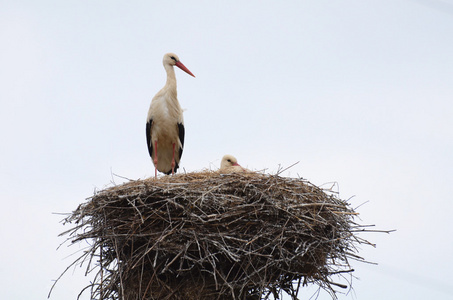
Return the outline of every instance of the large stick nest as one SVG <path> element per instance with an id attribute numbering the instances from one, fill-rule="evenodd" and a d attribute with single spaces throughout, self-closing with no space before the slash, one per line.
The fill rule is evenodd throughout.
<path id="1" fill-rule="evenodd" d="M 98 192 L 64 220 L 76 225 L 66 233 L 72 242 L 89 241 L 89 248 L 74 264 L 88 261 L 88 271 L 96 274 L 94 282 L 88 286 L 92 299 L 263 299 L 278 298 L 283 291 L 296 300 L 300 286 L 311 283 L 328 290 L 335 299 L 335 287 L 344 285 L 332 282 L 333 274 L 352 272 L 347 258 L 358 258 L 356 245 L 367 242 L 359 238 L 354 234 L 362 228 L 353 221 L 355 213 L 346 202 L 304 180 L 256 173 L 219 174 L 214 172 L 199 172 L 133 181 Z"/>

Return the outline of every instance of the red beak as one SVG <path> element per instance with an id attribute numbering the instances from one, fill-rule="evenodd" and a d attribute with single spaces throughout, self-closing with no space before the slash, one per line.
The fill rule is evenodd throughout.
<path id="1" fill-rule="evenodd" d="M 234 163 L 233 166 L 241 166 L 237 163 Z"/>
<path id="2" fill-rule="evenodd" d="M 194 77 L 196 77 L 179 61 L 177 61 L 175 65 L 180 68 L 180 69 L 184 71 L 190 75 Z"/>

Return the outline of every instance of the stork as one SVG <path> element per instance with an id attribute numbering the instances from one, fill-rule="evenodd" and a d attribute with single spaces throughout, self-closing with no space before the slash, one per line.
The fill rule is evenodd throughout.
<path id="1" fill-rule="evenodd" d="M 230 155 L 224 155 L 221 161 L 220 170 L 219 168 L 218 172 L 223 174 L 241 172 L 247 172 L 247 170 L 243 168 L 243 167 L 239 165 L 237 160 L 234 156 Z"/>
<path id="2" fill-rule="evenodd" d="M 190 75 L 195 77 L 180 61 L 177 55 L 170 53 L 166 53 L 163 58 L 163 65 L 167 74 L 167 78 L 165 86 L 155 95 L 151 102 L 147 117 L 146 128 L 146 134 L 148 150 L 155 167 L 155 177 L 157 177 L 157 170 L 168 175 L 176 173 L 179 165 L 183 150 L 185 132 L 183 118 L 183 111 L 177 99 L 177 93 L 176 80 L 174 66 L 176 66 Z"/>

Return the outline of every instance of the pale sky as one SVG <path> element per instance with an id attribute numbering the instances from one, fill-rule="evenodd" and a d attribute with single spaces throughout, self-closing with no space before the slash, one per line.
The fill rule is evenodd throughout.
<path id="1" fill-rule="evenodd" d="M 111 173 L 134 179 L 150 177 L 155 173 L 146 147 L 145 124 L 149 102 L 166 81 L 161 59 L 166 52 L 175 52 L 197 78 L 176 70 L 179 100 L 185 111 L 186 140 L 180 170 L 189 172 L 219 167 L 221 157 L 227 153 L 235 155 L 244 167 L 272 172 L 299 162 L 282 175 L 304 178 L 317 185 L 336 182 L 342 199 L 348 199 L 360 214 L 360 224 L 375 224 L 377 229 L 397 229 L 393 234 L 366 234 L 362 236 L 378 246 L 361 248 L 359 254 L 378 266 L 351 261 L 354 270 L 353 290 L 338 299 L 452 299 L 453 277 L 453 228 L 451 224 L 453 167 L 453 0 L 235 1 L 52 1 L 0 0 L 0 131 L 2 140 L 0 170 L 2 208 L 0 218 L 2 299 L 45 299 L 53 282 L 75 257 L 71 255 L 83 246 L 57 247 L 65 240 L 57 235 L 71 227 L 59 223 L 63 216 L 54 214 L 71 212 L 96 190 L 123 181 Z M 82 267 L 68 272 L 55 287 L 51 300 L 76 299 L 82 287 L 90 283 Z M 302 299 L 309 299 L 315 289 L 303 289 Z M 321 293 L 317 299 L 331 299 L 326 293 Z"/>

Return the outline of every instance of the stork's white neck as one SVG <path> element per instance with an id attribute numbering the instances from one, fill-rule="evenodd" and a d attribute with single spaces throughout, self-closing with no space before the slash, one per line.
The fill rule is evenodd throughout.
<path id="1" fill-rule="evenodd" d="M 167 78 L 166 85 L 168 88 L 174 88 L 176 91 L 176 79 L 175 74 L 174 67 L 170 65 L 166 65 L 164 66 L 167 74 Z"/>

